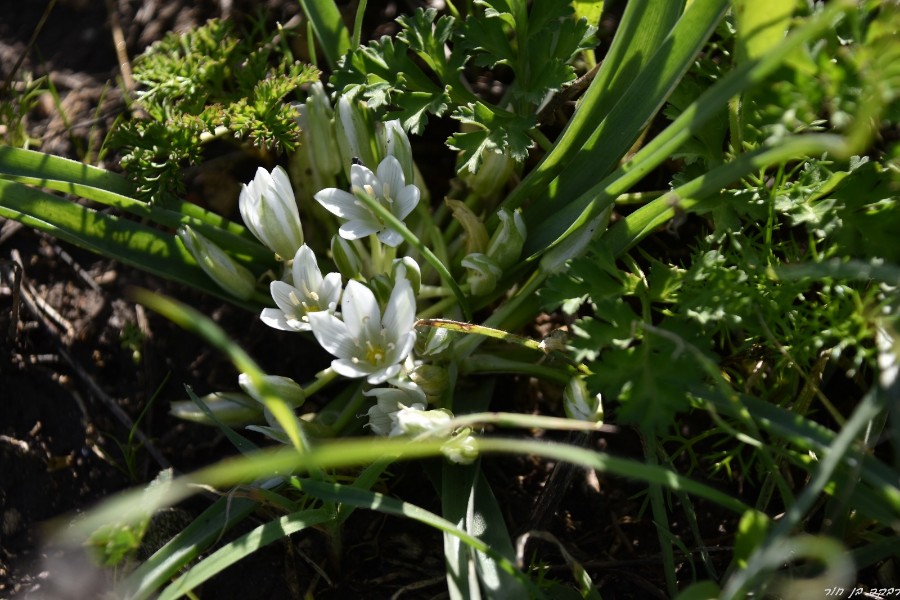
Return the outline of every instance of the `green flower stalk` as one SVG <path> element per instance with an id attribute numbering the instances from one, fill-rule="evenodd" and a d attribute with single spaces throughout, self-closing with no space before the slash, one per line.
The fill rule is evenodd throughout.
<path id="1" fill-rule="evenodd" d="M 256 288 L 256 279 L 250 271 L 235 261 L 221 248 L 185 224 L 177 229 L 177 236 L 199 265 L 223 290 L 240 299 L 247 300 L 252 296 Z"/>
<path id="2" fill-rule="evenodd" d="M 225 425 L 237 427 L 263 420 L 263 407 L 247 395 L 236 392 L 215 392 L 198 398 L 208 410 L 212 417 L 192 400 L 185 400 L 173 401 L 170 406 L 170 414 L 176 418 L 209 425 L 213 425 L 217 421 Z"/>

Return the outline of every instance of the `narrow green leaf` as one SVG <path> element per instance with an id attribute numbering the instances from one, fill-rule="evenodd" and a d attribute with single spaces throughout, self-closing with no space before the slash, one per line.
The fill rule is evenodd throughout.
<path id="1" fill-rule="evenodd" d="M 331 519 L 329 512 L 323 509 L 315 509 L 292 513 L 259 526 L 248 533 L 223 546 L 197 564 L 193 566 L 164 590 L 158 600 L 173 600 L 187 594 L 201 584 L 225 569 L 256 551 L 272 543 L 302 530 L 325 522 Z"/>
<path id="2" fill-rule="evenodd" d="M 551 151 L 512 192 L 504 203 L 507 208 L 519 207 L 525 202 L 543 193 L 550 182 L 581 150 L 588 138 L 604 120 L 618 99 L 623 96 L 638 74 L 646 70 L 648 62 L 677 21 L 684 4 L 681 0 L 634 0 L 628 3 L 612 44 L 596 76 L 581 100 L 579 106 Z"/>
<path id="3" fill-rule="evenodd" d="M 245 498 L 221 497 L 182 531 L 167 543 L 126 578 L 119 591 L 120 597 L 126 600 L 145 600 L 152 597 L 154 593 L 182 568 L 201 554 L 226 532 L 253 512 L 258 506 L 258 502 Z M 113 520 L 116 516 L 112 514 L 108 517 Z"/>
<path id="4" fill-rule="evenodd" d="M 252 303 L 243 303 L 227 295 L 208 278 L 192 257 L 176 240 L 174 236 L 132 221 L 101 213 L 61 198 L 15 182 L 0 180 L 0 216 L 12 219 L 62 240 L 161 277 L 187 285 L 255 311 L 259 306 Z"/>
<path id="5" fill-rule="evenodd" d="M 337 66 L 340 58 L 346 54 L 351 48 L 350 33 L 344 24 L 339 10 L 333 0 L 299 0 L 301 7 L 312 25 L 313 30 L 330 68 L 334 70 Z"/>
<path id="6" fill-rule="evenodd" d="M 575 155 L 545 192 L 537 194 L 526 218 L 530 230 L 539 222 L 542 235 L 556 237 L 566 229 L 551 230 L 544 220 L 581 195 L 615 167 L 652 119 L 690 66 L 728 7 L 728 0 L 694 0 L 656 50 L 652 57 L 617 101 L 603 121 L 593 130 Z"/>

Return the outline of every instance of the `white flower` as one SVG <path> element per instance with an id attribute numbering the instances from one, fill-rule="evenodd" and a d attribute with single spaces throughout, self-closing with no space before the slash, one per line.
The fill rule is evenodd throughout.
<path id="1" fill-rule="evenodd" d="M 400 364 L 407 356 L 415 343 L 415 297 L 409 282 L 402 278 L 397 280 L 386 307 L 383 317 L 373 292 L 363 284 L 355 280 L 349 281 L 343 294 L 342 305 L 343 321 L 328 312 L 316 312 L 307 314 L 313 333 L 322 347 L 337 358 L 332 363 L 332 367 L 337 373 L 351 378 L 366 377 L 369 383 L 376 385 L 396 376 L 400 370 Z"/>
<path id="2" fill-rule="evenodd" d="M 260 166 L 253 181 L 248 184 L 243 185 L 239 200 L 239 209 L 244 222 L 254 235 L 265 245 L 283 259 L 289 259 L 304 242 L 298 208 L 294 193 L 287 175 L 281 167 L 277 166 L 269 173 Z"/>
<path id="3" fill-rule="evenodd" d="M 319 311 L 334 312 L 341 294 L 341 275 L 337 273 L 329 273 L 323 278 L 312 250 L 304 244 L 295 253 L 291 270 L 294 285 L 281 281 L 273 281 L 270 285 L 270 292 L 278 308 L 265 308 L 261 314 L 261 320 L 272 328 L 289 331 L 311 331 L 308 315 Z"/>
<path id="4" fill-rule="evenodd" d="M 368 411 L 369 426 L 374 434 L 384 436 L 397 435 L 400 431 L 397 427 L 397 415 L 400 410 L 408 407 L 413 408 L 424 409 L 426 398 L 424 392 L 413 382 L 395 381 L 390 382 L 397 387 L 379 388 L 373 388 L 363 393 L 367 396 L 372 396 L 376 397 L 376 403 Z"/>
<path id="5" fill-rule="evenodd" d="M 362 165 L 355 164 L 351 166 L 351 190 L 367 194 L 386 208 L 401 221 L 406 218 L 419 202 L 420 190 L 414 185 L 406 185 L 401 165 L 395 157 L 389 155 L 377 166 L 377 175 Z M 380 241 L 389 246 L 395 247 L 403 241 L 400 233 L 390 228 L 383 222 L 352 193 L 334 188 L 328 188 L 315 194 L 315 199 L 330 212 L 347 221 L 339 229 L 340 236 L 349 240 L 357 239 L 376 233 Z"/>

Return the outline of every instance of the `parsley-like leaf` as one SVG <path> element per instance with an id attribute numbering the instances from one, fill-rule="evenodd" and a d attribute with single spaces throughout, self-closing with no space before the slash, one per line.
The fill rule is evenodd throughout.
<path id="1" fill-rule="evenodd" d="M 473 173 L 477 171 L 482 161 L 482 153 L 488 151 L 506 153 L 519 162 L 524 160 L 532 141 L 528 135 L 528 130 L 534 126 L 534 118 L 520 116 L 504 111 L 492 110 L 480 102 L 459 107 L 452 116 L 471 128 L 471 131 L 456 133 L 447 140 L 448 146 L 462 152 L 459 170 L 467 169 Z"/>

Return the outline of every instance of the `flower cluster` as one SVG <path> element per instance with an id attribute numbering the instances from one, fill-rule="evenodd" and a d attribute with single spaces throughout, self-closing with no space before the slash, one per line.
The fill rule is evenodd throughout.
<path id="1" fill-rule="evenodd" d="M 468 463 L 477 457 L 477 446 L 470 430 L 454 430 L 452 413 L 442 407 L 453 377 L 439 359 L 451 340 L 446 330 L 430 329 L 417 338 L 416 325 L 417 295 L 441 293 L 439 286 L 425 284 L 419 264 L 410 256 L 398 256 L 398 248 L 421 228 L 416 222 L 411 230 L 405 222 L 423 199 L 409 141 L 398 120 L 378 124 L 363 103 L 343 95 L 333 108 L 321 84 L 311 86 L 306 102 L 295 106 L 302 130 L 301 147 L 290 162 L 291 175 L 302 184 L 296 194 L 287 171 L 278 165 L 270 171 L 259 167 L 252 181 L 241 187 L 239 211 L 248 230 L 273 254 L 282 271 L 274 274 L 268 288 L 274 306 L 262 309 L 260 320 L 274 329 L 310 334 L 332 357 L 330 368 L 319 374 L 313 386 L 336 376 L 362 380 L 363 394 L 374 402 L 367 414 L 370 431 L 382 436 L 435 437 L 445 440 L 445 456 L 453 462 Z M 517 262 L 525 241 L 525 226 L 519 211 L 500 210 L 497 229 L 490 236 L 482 220 L 467 203 L 449 200 L 448 205 L 464 230 L 465 247 L 457 259 L 460 271 L 465 270 L 468 290 L 472 296 L 486 295 L 496 288 L 503 273 Z M 237 297 L 248 300 L 256 295 L 257 278 L 241 263 L 187 225 L 178 232 L 184 246 L 219 285 Z M 244 374 L 239 383 L 245 394 L 238 405 L 222 404 L 224 410 L 257 408 L 269 424 L 253 428 L 281 442 L 290 438 L 272 413 L 268 401 L 273 394 L 296 410 L 306 400 L 308 389 L 283 376 L 252 379 Z M 305 241 L 300 210 L 325 223 L 336 216 L 337 234 L 330 236 L 330 256 L 318 255 Z M 597 408 L 582 401 L 568 403 L 581 419 L 597 415 Z M 481 198 L 493 195 L 489 181 L 471 182 L 472 188 Z M 305 208 L 303 198 L 315 199 L 322 211 L 314 204 Z M 321 231 L 310 237 L 321 242 Z"/>

